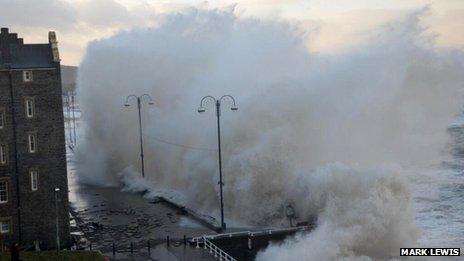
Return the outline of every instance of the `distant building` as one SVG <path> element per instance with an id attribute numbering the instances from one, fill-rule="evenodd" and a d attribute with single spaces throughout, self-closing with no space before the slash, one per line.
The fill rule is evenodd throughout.
<path id="1" fill-rule="evenodd" d="M 74 66 L 61 65 L 61 69 L 62 87 L 64 93 L 70 92 L 74 92 L 76 90 L 76 86 L 77 76 L 78 67 Z"/>
<path id="2" fill-rule="evenodd" d="M 60 61 L 55 32 L 49 32 L 49 43 L 41 44 L 26 44 L 14 33 L 9 33 L 8 28 L 1 28 L 0 37 L 0 244 L 9 244 L 17 242 L 24 246 L 31 245 L 36 241 L 40 242 L 44 248 L 57 248 L 56 224 L 59 224 L 59 238 L 61 247 L 69 246 L 69 212 L 67 176 L 61 82 Z"/>

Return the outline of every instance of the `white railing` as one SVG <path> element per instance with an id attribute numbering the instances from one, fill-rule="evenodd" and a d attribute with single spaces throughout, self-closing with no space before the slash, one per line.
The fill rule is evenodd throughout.
<path id="1" fill-rule="evenodd" d="M 203 242 L 204 249 L 210 249 L 208 251 L 221 261 L 236 261 L 236 260 L 218 247 L 213 243 L 209 240 L 237 237 L 244 236 L 252 237 L 256 236 L 275 235 L 284 233 L 288 233 L 302 231 L 309 231 L 313 228 L 310 226 L 302 226 L 298 227 L 287 228 L 275 229 L 270 229 L 258 231 L 246 231 L 227 233 L 212 235 L 206 235 L 192 238 L 190 242 L 196 243 L 196 248 L 200 248 L 200 246 Z"/>
<path id="2" fill-rule="evenodd" d="M 228 238 L 238 236 L 254 236 L 267 235 L 284 233 L 288 233 L 300 231 L 307 231 L 311 230 L 312 227 L 308 226 L 302 226 L 300 227 L 285 228 L 275 229 L 270 229 L 258 231 L 244 231 L 228 233 L 219 234 L 211 235 L 207 235 L 193 238 L 192 241 L 197 242 L 195 241 L 202 240 L 203 238 L 210 239 L 215 239 Z"/>
<path id="3" fill-rule="evenodd" d="M 214 257 L 218 259 L 220 261 L 237 261 L 237 260 L 225 252 L 210 241 L 204 237 L 201 238 L 203 241 L 204 247 L 204 249 L 208 250 L 209 248 L 209 253 L 212 254 L 214 254 Z M 200 238 L 197 238 L 196 237 L 197 248 L 201 247 L 200 246 Z"/>

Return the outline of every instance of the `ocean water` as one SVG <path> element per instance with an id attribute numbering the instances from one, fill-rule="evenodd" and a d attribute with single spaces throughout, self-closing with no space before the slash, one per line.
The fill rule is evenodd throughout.
<path id="1" fill-rule="evenodd" d="M 419 241 L 420 245 L 426 247 L 463 247 L 464 243 L 464 117 L 461 115 L 454 124 L 449 127 L 448 131 L 450 138 L 449 152 L 453 159 L 444 162 L 439 168 L 426 170 L 419 172 L 411 177 L 411 185 L 416 213 L 416 221 L 422 230 L 422 234 Z"/>

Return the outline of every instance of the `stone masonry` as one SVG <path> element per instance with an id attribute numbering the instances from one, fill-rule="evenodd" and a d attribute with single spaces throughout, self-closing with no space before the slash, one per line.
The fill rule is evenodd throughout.
<path id="1" fill-rule="evenodd" d="M 40 242 L 41 248 L 46 249 L 57 248 L 56 219 L 58 216 L 60 247 L 66 247 L 70 245 L 69 228 L 69 211 L 64 128 L 61 83 L 60 63 L 55 33 L 49 32 L 49 43 L 41 44 L 24 44 L 23 40 L 6 28 L 1 28 L 0 39 L 0 146 L 3 146 L 6 161 L 2 162 L 0 149 L 0 244 L 7 245 L 17 242 L 24 246 L 32 246 L 36 240 Z M 3 186 L 7 191 L 7 199 L 1 196 Z M 60 188 L 57 193 L 54 188 Z"/>

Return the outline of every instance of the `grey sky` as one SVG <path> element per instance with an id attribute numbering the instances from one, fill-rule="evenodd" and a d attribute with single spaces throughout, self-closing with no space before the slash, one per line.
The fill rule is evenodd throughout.
<path id="1" fill-rule="evenodd" d="M 364 40 L 368 31 L 382 24 L 400 18 L 404 13 L 429 5 L 429 14 L 423 18 L 423 24 L 436 36 L 438 45 L 462 48 L 464 44 L 464 35 L 459 33 L 464 31 L 464 1 L 454 0 L 309 0 L 231 0 L 217 1 L 182 0 L 22 0 L 0 0 L 0 26 L 7 27 L 21 35 L 28 42 L 45 42 L 48 31 L 53 30 L 57 32 L 64 64 L 79 65 L 88 43 L 93 40 L 108 37 L 121 30 L 126 30 L 132 27 L 153 26 L 163 14 L 182 11 L 192 6 L 200 8 L 230 8 L 234 5 L 236 16 L 251 16 L 263 19 L 288 19 L 307 29 L 318 28 L 318 37 L 308 42 L 308 47 L 316 51 L 327 52 L 338 51 Z"/>

